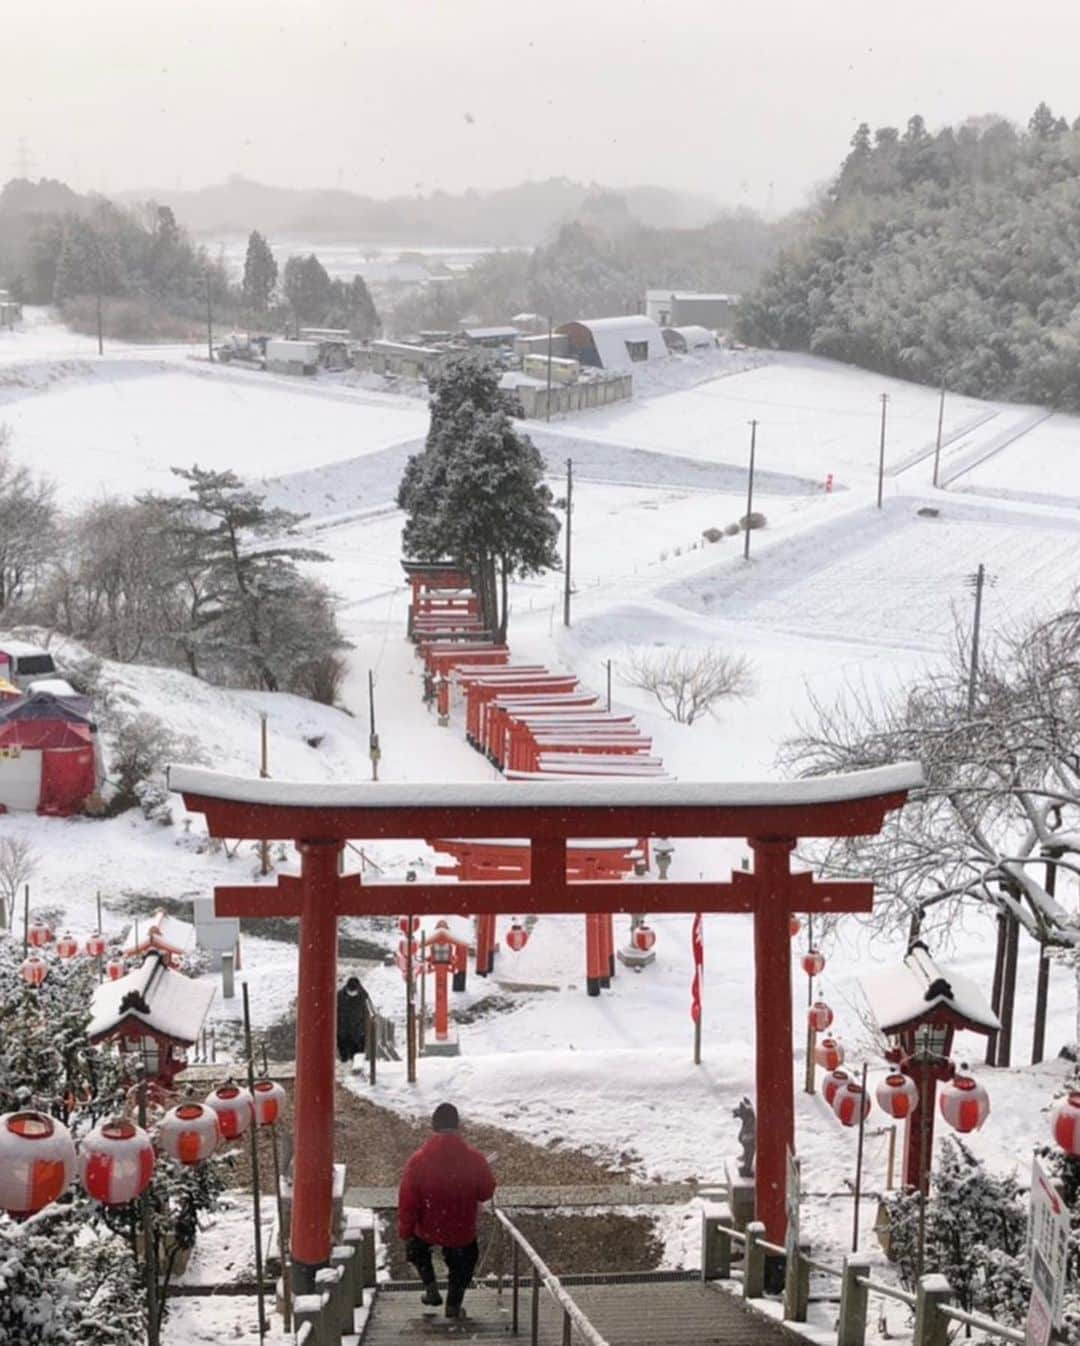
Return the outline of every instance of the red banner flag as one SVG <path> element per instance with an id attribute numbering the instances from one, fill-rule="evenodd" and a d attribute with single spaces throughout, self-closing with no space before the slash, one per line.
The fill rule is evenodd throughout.
<path id="1" fill-rule="evenodd" d="M 692 944 L 694 963 L 694 973 L 691 991 L 691 1018 L 696 1023 L 700 1021 L 701 1013 L 701 995 L 704 961 L 703 930 L 702 913 L 696 913 L 692 928 Z"/>

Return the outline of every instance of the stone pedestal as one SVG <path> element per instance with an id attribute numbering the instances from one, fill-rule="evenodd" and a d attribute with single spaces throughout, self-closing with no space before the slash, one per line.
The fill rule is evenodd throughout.
<path id="1" fill-rule="evenodd" d="M 620 962 L 631 969 L 639 971 L 643 968 L 655 962 L 656 957 L 655 950 L 642 951 L 631 945 L 627 945 L 619 948 L 616 955 Z"/>
<path id="2" fill-rule="evenodd" d="M 456 1056 L 460 1054 L 460 1043 L 458 1035 L 455 1029 L 451 1027 L 447 1038 L 441 1041 L 436 1039 L 432 1030 L 426 1039 L 422 1055 L 426 1057 L 441 1057 Z"/>
<path id="3" fill-rule="evenodd" d="M 747 1226 L 755 1217 L 755 1182 L 753 1176 L 747 1177 L 740 1176 L 738 1160 L 731 1159 L 726 1162 L 725 1168 L 728 1185 L 728 1203 L 735 1228 L 744 1232 Z"/>

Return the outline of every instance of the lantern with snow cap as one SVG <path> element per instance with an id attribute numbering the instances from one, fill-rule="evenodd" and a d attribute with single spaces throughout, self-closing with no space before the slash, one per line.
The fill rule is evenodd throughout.
<path id="1" fill-rule="evenodd" d="M 22 979 L 29 985 L 36 987 L 42 985 L 48 975 L 48 963 L 36 954 L 30 954 L 20 965 L 19 972 Z"/>
<path id="2" fill-rule="evenodd" d="M 49 926 L 36 918 L 31 924 L 27 933 L 28 942 L 35 948 L 44 948 L 53 940 L 53 933 Z"/>
<path id="3" fill-rule="evenodd" d="M 889 1074 L 877 1084 L 875 1094 L 878 1104 L 887 1114 L 895 1119 L 903 1119 L 909 1117 L 917 1108 L 919 1101 L 919 1090 L 913 1079 L 899 1072 Z"/>
<path id="4" fill-rule="evenodd" d="M 1056 1107 L 1052 1115 L 1052 1131 L 1055 1142 L 1071 1156 L 1080 1156 L 1080 1092 L 1072 1091 Z"/>
<path id="5" fill-rule="evenodd" d="M 506 944 L 512 951 L 517 952 L 521 951 L 527 943 L 529 938 L 529 933 L 520 922 L 515 921 L 511 925 L 506 935 Z"/>
<path id="6" fill-rule="evenodd" d="M 939 1105 L 942 1116 L 955 1131 L 966 1134 L 979 1129 L 988 1117 L 990 1110 L 989 1096 L 984 1086 L 968 1074 L 958 1073 L 943 1086 L 939 1098 Z"/>
<path id="7" fill-rule="evenodd" d="M 104 968 L 105 973 L 108 979 L 114 981 L 124 977 L 125 969 L 122 959 L 114 956 L 107 961 Z"/>
<path id="8" fill-rule="evenodd" d="M 833 1037 L 824 1037 L 814 1048 L 814 1058 L 818 1065 L 830 1072 L 838 1069 L 844 1061 L 845 1056 L 844 1047 Z"/>
<path id="9" fill-rule="evenodd" d="M 68 1129 L 56 1119 L 35 1110 L 0 1115 L 0 1208 L 15 1216 L 25 1216 L 40 1210 L 61 1196 L 70 1186 L 74 1173 L 76 1160 L 74 1143 Z"/>
<path id="10" fill-rule="evenodd" d="M 251 1124 L 253 1111 L 252 1098 L 248 1091 L 229 1081 L 212 1091 L 205 1100 L 207 1106 L 213 1109 L 217 1114 L 222 1136 L 226 1140 L 236 1139 L 245 1133 Z"/>
<path id="11" fill-rule="evenodd" d="M 86 941 L 85 950 L 87 956 L 96 958 L 101 956 L 105 953 L 107 946 L 106 940 L 100 932 L 95 931 L 88 936 Z"/>
<path id="12" fill-rule="evenodd" d="M 88 1134 L 79 1146 L 79 1179 L 83 1188 L 91 1198 L 107 1206 L 125 1205 L 140 1196 L 150 1182 L 155 1162 L 153 1145 L 147 1132 L 124 1119 L 114 1119 L 103 1123 Z"/>
<path id="13" fill-rule="evenodd" d="M 825 1078 L 822 1084 L 822 1096 L 827 1106 L 832 1108 L 837 1092 L 851 1080 L 851 1076 L 846 1070 L 836 1069 L 829 1073 Z"/>
<path id="14" fill-rule="evenodd" d="M 161 1149 L 184 1165 L 197 1164 L 209 1158 L 216 1150 L 221 1138 L 221 1128 L 217 1112 L 204 1104 L 185 1102 L 168 1111 L 158 1124 L 157 1135 Z"/>
<path id="15" fill-rule="evenodd" d="M 823 1032 L 831 1026 L 834 1017 L 831 1009 L 825 1002 L 818 1000 L 809 1007 L 807 1014 L 808 1025 L 816 1032 Z"/>
<path id="16" fill-rule="evenodd" d="M 254 1120 L 257 1126 L 271 1125 L 280 1120 L 287 1096 L 283 1087 L 278 1083 L 267 1078 L 260 1078 L 254 1082 L 253 1103 Z"/>
<path id="17" fill-rule="evenodd" d="M 656 935 L 654 930 L 643 921 L 634 929 L 632 938 L 635 947 L 642 952 L 649 952 L 654 947 L 656 940 Z"/>
<path id="18" fill-rule="evenodd" d="M 826 965 L 826 960 L 820 952 L 812 949 L 802 956 L 801 963 L 804 972 L 810 977 L 820 976 Z"/>
<path id="19" fill-rule="evenodd" d="M 851 1127 L 856 1125 L 870 1113 L 871 1101 L 867 1092 L 860 1085 L 850 1079 L 837 1089 L 832 1102 L 833 1113 L 844 1126 Z"/>
<path id="20" fill-rule="evenodd" d="M 63 960 L 73 959 L 78 953 L 78 942 L 69 932 L 65 931 L 56 942 L 55 951 L 58 957 Z"/>

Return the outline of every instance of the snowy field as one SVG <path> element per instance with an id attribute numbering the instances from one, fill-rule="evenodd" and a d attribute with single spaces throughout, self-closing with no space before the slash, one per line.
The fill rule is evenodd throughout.
<path id="1" fill-rule="evenodd" d="M 670 770 L 684 780 L 774 778 L 776 750 L 807 712 L 810 692 L 827 702 L 846 688 L 889 688 L 945 654 L 954 610 L 970 611 L 966 577 L 983 561 L 994 575 L 984 613 L 990 629 L 1063 601 L 1078 578 L 1080 469 L 1069 457 L 1073 422 L 1057 416 L 1015 439 L 946 491 L 929 487 L 938 394 L 821 361 L 762 356 L 707 382 L 668 366 L 639 401 L 530 428 L 554 466 L 569 454 L 593 467 L 576 486 L 574 626 L 561 626 L 561 574 L 514 585 L 511 641 L 516 655 L 571 669 L 599 691 L 611 660 L 615 706 L 632 709 Z M 399 566 L 400 517 L 391 504 L 403 457 L 427 429 L 423 404 L 330 383 L 298 386 L 118 349 L 93 367 L 35 383 L 29 365 L 88 358 L 63 331 L 40 324 L 29 334 L 34 360 L 18 356 L 19 334 L 0 345 L 0 420 L 12 426 L 14 454 L 55 472 L 67 501 L 167 484 L 172 462 L 231 467 L 268 487 L 273 501 L 310 511 L 309 537 L 333 559 L 319 571 L 342 599 L 341 625 L 353 646 L 344 700 L 357 719 L 286 697 L 222 692 L 162 670 L 123 670 L 127 697 L 198 739 L 204 760 L 227 771 L 256 773 L 259 711 L 270 714 L 271 773 L 276 779 L 342 780 L 366 778 L 366 673 L 374 670 L 385 781 L 490 781 L 495 771 L 465 744 L 458 721 L 441 730 L 421 706 L 419 667 L 404 637 L 407 597 Z M 639 975 L 622 970 L 601 1000 L 585 1001 L 581 920 L 543 917 L 524 952 L 500 954 L 501 975 L 559 989 L 513 995 L 513 1011 L 463 1026 L 461 1058 L 422 1061 L 418 1086 L 406 1085 L 403 1065 L 383 1065 L 375 1098 L 416 1115 L 448 1095 L 470 1116 L 612 1157 L 630 1149 L 641 1177 L 721 1179 L 737 1133 L 731 1109 L 754 1085 L 750 922 L 737 916 L 707 918 L 703 1067 L 691 1065 L 689 918 L 657 918 L 657 963 Z M 34 902 L 63 909 L 74 930 L 88 930 L 100 888 L 113 932 L 126 920 L 116 905 L 125 892 L 181 898 L 254 877 L 254 856 L 215 853 L 177 800 L 177 825 L 166 829 L 126 816 L 106 824 L 5 816 L 0 829 L 29 838 L 41 857 Z M 671 724 L 625 678 L 625 661 L 634 647 L 716 645 L 749 655 L 755 672 L 753 693 L 691 728 Z M 812 1178 L 804 1225 L 827 1261 L 848 1239 L 855 1141 L 814 1098 L 798 1093 L 799 1147 Z M 972 1147 L 999 1167 L 1025 1166 L 1033 1141 L 1046 1135 L 1045 1106 L 1065 1068 L 1058 1061 L 1001 1072 L 982 1068 L 980 1043 L 957 1045 L 990 1089 L 994 1113 Z M 822 986 L 853 1061 L 882 1067 L 861 1025 L 858 975 L 898 960 L 903 949 L 851 921 L 830 948 Z M 963 467 L 1042 413 L 949 397 L 942 464 Z M 294 991 L 295 947 L 248 935 L 244 958 L 257 1022 L 264 1027 L 287 1014 Z M 991 920 L 977 915 L 934 936 L 936 952 L 989 990 L 994 956 Z M 701 530 L 735 520 L 744 508 L 747 421 L 760 418 L 757 504 L 769 518 L 745 563 L 741 537 L 704 545 Z M 691 879 L 741 863 L 741 848 L 678 844 L 671 877 Z M 1054 969 L 1047 1056 L 1075 1037 L 1075 995 L 1069 974 Z M 1034 991 L 1033 945 L 1023 940 L 1014 1059 L 1026 1061 Z M 873 1196 L 884 1183 L 885 1135 L 870 1135 L 864 1246 L 872 1251 Z M 389 874 L 432 860 L 416 842 L 364 847 Z M 364 978 L 381 1010 L 400 1014 L 404 994 L 396 969 L 378 968 Z M 890 393 L 885 510 L 874 508 L 881 391 Z M 668 1246 L 669 1263 L 696 1255 L 685 1237 Z M 235 1022 L 239 1003 L 217 999 L 211 1015 Z M 798 1024 L 806 986 L 799 970 L 792 979 Z M 472 976 L 466 1004 L 492 989 Z M 801 1031 L 796 1034 L 796 1081 L 803 1075 Z M 1058 896 L 1075 910 L 1078 895 L 1067 883 Z"/>

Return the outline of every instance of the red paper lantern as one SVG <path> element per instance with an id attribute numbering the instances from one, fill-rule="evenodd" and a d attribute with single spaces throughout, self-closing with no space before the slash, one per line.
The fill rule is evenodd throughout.
<path id="1" fill-rule="evenodd" d="M 53 939 L 53 932 L 44 922 L 35 919 L 30 926 L 27 935 L 29 944 L 36 948 L 42 948 L 48 945 Z"/>
<path id="2" fill-rule="evenodd" d="M 849 1127 L 856 1125 L 870 1113 L 871 1101 L 869 1096 L 860 1085 L 850 1079 L 837 1090 L 832 1103 L 834 1114 L 843 1125 Z"/>
<path id="3" fill-rule="evenodd" d="M 837 1070 L 844 1061 L 845 1053 L 840 1043 L 834 1037 L 824 1037 L 814 1047 L 814 1058 L 818 1065 L 830 1072 Z"/>
<path id="4" fill-rule="evenodd" d="M 511 925 L 506 934 L 506 944 L 512 951 L 517 952 L 521 951 L 527 943 L 529 938 L 529 933 L 520 923 L 515 921 Z"/>
<path id="5" fill-rule="evenodd" d="M 1054 1110 L 1052 1116 L 1052 1131 L 1055 1142 L 1070 1155 L 1075 1156 L 1080 1155 L 1080 1092 L 1069 1093 Z"/>
<path id="6" fill-rule="evenodd" d="M 960 1073 L 944 1084 L 939 1095 L 939 1105 L 942 1116 L 953 1129 L 965 1134 L 979 1129 L 988 1117 L 990 1110 L 989 1096 L 985 1088 L 970 1075 Z"/>
<path id="7" fill-rule="evenodd" d="M 17 1216 L 32 1214 L 55 1200 L 70 1187 L 75 1168 L 75 1146 L 68 1129 L 59 1121 L 43 1113 L 31 1110 L 0 1115 L 0 1209 Z"/>
<path id="8" fill-rule="evenodd" d="M 253 1107 L 250 1092 L 232 1083 L 226 1083 L 211 1092 L 204 1102 L 217 1113 L 223 1139 L 232 1140 L 244 1134 L 252 1123 Z"/>
<path id="9" fill-rule="evenodd" d="M 276 1123 L 281 1117 L 287 1095 L 283 1087 L 275 1081 L 265 1078 L 254 1081 L 253 1108 L 256 1125 L 261 1126 Z"/>
<path id="10" fill-rule="evenodd" d="M 56 941 L 56 946 L 55 951 L 58 957 L 64 960 L 70 959 L 76 956 L 78 952 L 78 942 L 70 933 L 65 931 L 63 935 Z"/>
<path id="11" fill-rule="evenodd" d="M 919 1105 L 919 1091 L 915 1081 L 903 1074 L 896 1072 L 888 1075 L 878 1083 L 875 1093 L 877 1101 L 882 1110 L 895 1119 L 902 1119 L 911 1115 Z"/>
<path id="12" fill-rule="evenodd" d="M 827 1105 L 831 1108 L 839 1089 L 849 1082 L 851 1078 L 848 1072 L 842 1069 L 838 1069 L 829 1073 L 822 1082 L 822 1096 Z"/>
<path id="13" fill-rule="evenodd" d="M 804 971 L 808 976 L 813 977 L 820 975 L 826 966 L 826 961 L 823 955 L 817 950 L 810 950 L 801 958 L 801 964 Z"/>
<path id="14" fill-rule="evenodd" d="M 399 928 L 403 934 L 408 934 L 410 927 L 410 918 L 406 917 L 399 918 Z M 411 918 L 411 928 L 414 933 L 418 930 L 420 923 L 419 918 L 415 916 Z"/>
<path id="15" fill-rule="evenodd" d="M 42 958 L 35 954 L 30 954 L 22 963 L 19 968 L 20 975 L 25 982 L 32 986 L 40 986 L 46 978 L 48 973 L 48 964 Z"/>
<path id="16" fill-rule="evenodd" d="M 648 952 L 654 947 L 656 940 L 656 932 L 643 921 L 633 930 L 633 942 L 635 947 L 642 952 Z"/>
<path id="17" fill-rule="evenodd" d="M 824 1002 L 819 1000 L 813 1003 L 808 1010 L 807 1016 L 808 1024 L 815 1032 L 823 1032 L 831 1026 L 834 1017 L 831 1008 Z"/>
<path id="18" fill-rule="evenodd" d="M 105 1122 L 89 1133 L 81 1143 L 79 1157 L 79 1177 L 81 1185 L 90 1197 L 104 1205 L 113 1206 L 125 1205 L 140 1196 L 150 1182 L 155 1160 L 152 1142 L 147 1133 L 127 1120 L 119 1119 Z"/>
<path id="19" fill-rule="evenodd" d="M 221 1138 L 221 1131 L 218 1115 L 215 1110 L 203 1104 L 188 1102 L 181 1104 L 167 1112 L 158 1125 L 157 1137 L 160 1147 L 173 1158 L 186 1165 L 196 1164 L 210 1157 L 217 1148 Z"/>
<path id="20" fill-rule="evenodd" d="M 798 935 L 802 927 L 801 922 L 797 916 L 791 915 L 789 918 L 789 932 L 792 938 Z"/>
<path id="21" fill-rule="evenodd" d="M 124 976 L 125 968 L 122 959 L 116 957 L 112 957 L 106 962 L 104 970 L 108 979 L 115 981 Z"/>
<path id="22" fill-rule="evenodd" d="M 104 936 L 99 932 L 95 931 L 88 936 L 85 947 L 87 956 L 92 957 L 100 957 L 105 953 L 107 946 Z"/>

